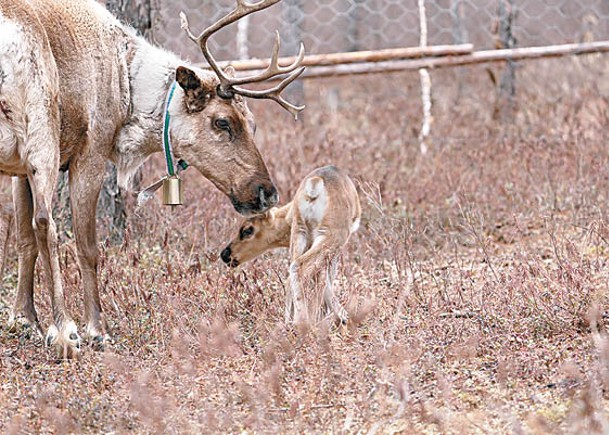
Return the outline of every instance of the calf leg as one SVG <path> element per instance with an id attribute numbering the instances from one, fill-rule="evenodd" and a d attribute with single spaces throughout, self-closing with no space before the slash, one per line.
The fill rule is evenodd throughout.
<path id="1" fill-rule="evenodd" d="M 293 318 L 294 312 L 293 293 L 291 284 L 290 280 L 290 284 L 286 290 L 286 298 L 284 314 L 284 320 L 286 324 L 290 323 L 294 317 Z"/>
<path id="2" fill-rule="evenodd" d="M 77 256 L 84 287 L 84 320 L 86 324 L 86 334 L 98 348 L 102 349 L 108 338 L 105 332 L 105 326 L 102 319 L 97 277 L 98 251 L 96 233 L 96 213 L 97 203 L 105 171 L 105 159 L 86 158 L 88 159 L 73 162 L 70 169 L 70 186 L 73 223 L 77 249 Z"/>
<path id="3" fill-rule="evenodd" d="M 295 259 L 290 266 L 290 283 L 294 289 L 294 298 L 296 321 L 299 321 L 298 315 L 297 297 L 304 302 L 304 296 L 302 292 L 302 283 L 307 282 L 307 280 L 325 270 L 337 251 L 341 248 L 344 243 L 340 240 L 328 237 L 324 235 L 318 235 L 314 241 L 311 248 Z M 306 319 L 307 313 L 300 313 L 301 319 Z"/>
<path id="4" fill-rule="evenodd" d="M 333 282 L 336 275 L 337 264 L 338 262 L 338 257 L 336 257 L 329 261 L 325 272 L 326 278 L 326 283 L 324 291 L 324 302 L 327 314 L 334 314 L 342 324 L 346 324 L 348 318 L 348 314 L 335 295 L 333 289 Z"/>
<path id="5" fill-rule="evenodd" d="M 306 308 L 303 294 L 302 293 L 301 280 L 299 274 L 299 269 L 298 258 L 303 254 L 307 247 L 307 241 L 306 232 L 297 228 L 297 225 L 293 225 L 292 229 L 290 251 L 291 263 L 289 269 L 289 288 L 287 292 L 286 303 L 286 323 L 290 323 L 291 321 L 298 322 L 306 321 Z"/>
<path id="6" fill-rule="evenodd" d="M 22 325 L 32 324 L 42 333 L 34 305 L 34 273 L 35 265 L 38 254 L 38 247 L 32 225 L 33 215 L 33 202 L 31 189 L 27 178 L 13 177 L 12 182 L 13 198 L 15 211 L 16 229 L 16 248 L 18 256 L 18 284 L 17 293 L 9 321 L 12 329 Z"/>

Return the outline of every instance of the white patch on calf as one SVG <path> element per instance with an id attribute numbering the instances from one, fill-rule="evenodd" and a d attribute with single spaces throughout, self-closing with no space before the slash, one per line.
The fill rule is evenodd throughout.
<path id="1" fill-rule="evenodd" d="M 358 216 L 353 222 L 350 228 L 350 233 L 352 234 L 358 230 L 360 223 L 360 219 Z"/>
<path id="2" fill-rule="evenodd" d="M 312 177 L 306 181 L 304 190 L 305 194 L 299 200 L 298 206 L 301 216 L 308 225 L 315 227 L 321 223 L 328 205 L 328 196 L 326 188 L 322 179 L 318 177 Z"/>

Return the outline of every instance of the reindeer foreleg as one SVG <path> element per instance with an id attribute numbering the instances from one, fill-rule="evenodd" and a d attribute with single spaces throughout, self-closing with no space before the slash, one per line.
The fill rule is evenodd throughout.
<path id="1" fill-rule="evenodd" d="M 306 306 L 302 292 L 301 281 L 299 274 L 299 269 L 298 258 L 303 254 L 307 247 L 307 233 L 293 224 L 290 249 L 291 262 L 289 270 L 289 288 L 287 292 L 285 314 L 287 324 L 292 321 L 299 322 L 306 320 Z"/>
<path id="2" fill-rule="evenodd" d="M 105 174 L 105 160 L 97 156 L 83 155 L 77 160 L 71 163 L 70 175 L 71 208 L 72 212 L 74 232 L 76 241 L 78 263 L 81 271 L 84 290 L 84 321 L 86 325 L 86 335 L 93 347 L 99 350 L 103 350 L 104 346 L 109 340 L 105 323 L 102 318 L 102 313 L 99 293 L 97 272 L 98 262 L 98 252 L 96 232 L 96 211 L 99 194 Z"/>

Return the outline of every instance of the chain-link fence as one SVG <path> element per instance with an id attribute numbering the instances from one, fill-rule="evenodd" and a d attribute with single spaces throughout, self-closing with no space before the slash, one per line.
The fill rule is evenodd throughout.
<path id="1" fill-rule="evenodd" d="M 308 53 L 313 54 L 417 46 L 419 42 L 419 18 L 416 0 L 324 0 L 320 1 L 284 0 L 268 10 L 255 14 L 237 24 L 222 30 L 210 42 L 213 53 L 221 60 L 244 58 L 263 58 L 269 56 L 275 30 L 280 30 L 283 45 L 282 54 L 294 54 L 300 40 L 304 41 Z M 426 2 L 429 45 L 471 42 L 476 49 L 493 49 L 501 46 L 498 35 L 500 7 L 508 8 L 513 15 L 512 32 L 519 47 L 591 41 L 609 39 L 609 0 L 435 0 Z M 180 27 L 179 10 L 186 12 L 194 30 L 202 29 L 233 9 L 235 0 L 183 0 L 179 2 L 159 0 L 153 19 L 153 36 L 158 43 L 194 61 L 201 60 L 200 52 L 185 36 Z"/>

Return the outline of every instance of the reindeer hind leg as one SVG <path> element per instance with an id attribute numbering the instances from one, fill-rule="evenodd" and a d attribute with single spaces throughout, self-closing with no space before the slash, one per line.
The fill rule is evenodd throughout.
<path id="1" fill-rule="evenodd" d="M 16 247 L 18 258 L 18 281 L 16 298 L 9 319 L 9 328 L 13 331 L 27 331 L 33 325 L 41 338 L 42 330 L 39 323 L 34 303 L 34 273 L 35 265 L 38 255 L 38 247 L 32 225 L 33 213 L 33 202 L 31 189 L 27 178 L 13 177 L 12 184 L 16 226 Z M 8 231 L 5 238 L 8 239 Z"/>
<path id="2" fill-rule="evenodd" d="M 51 300 L 54 323 L 49 327 L 45 341 L 47 345 L 55 347 L 59 357 L 68 358 L 76 357 L 79 352 L 81 340 L 75 323 L 70 316 L 66 307 L 58 254 L 58 245 L 55 224 L 51 213 L 52 200 L 59 168 L 59 151 L 58 140 L 53 140 L 53 133 L 41 136 L 35 135 L 31 138 L 35 146 L 29 145 L 28 166 L 28 180 L 32 190 L 33 208 L 33 217 L 32 224 L 44 272 L 46 285 L 51 291 Z M 43 147 L 39 144 L 48 143 L 48 147 Z"/>

